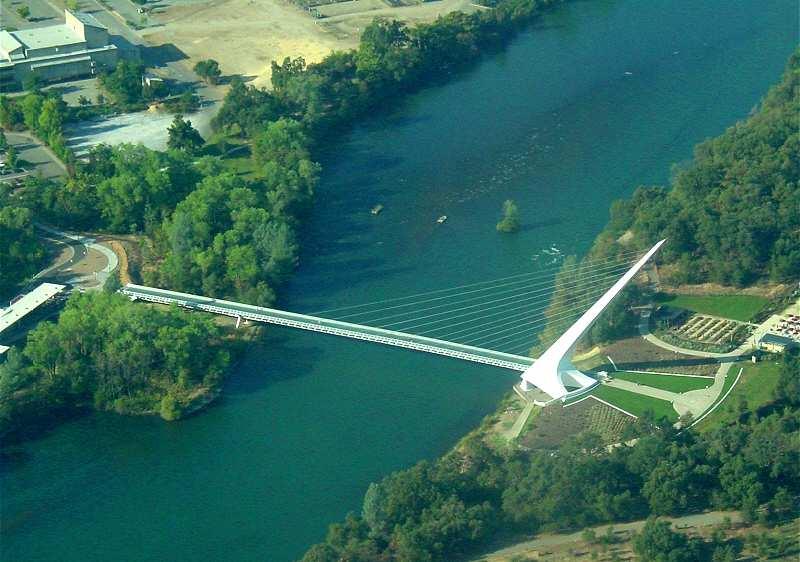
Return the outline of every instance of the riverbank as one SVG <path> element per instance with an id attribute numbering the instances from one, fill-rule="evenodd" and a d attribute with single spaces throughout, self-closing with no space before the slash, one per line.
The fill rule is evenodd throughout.
<path id="1" fill-rule="evenodd" d="M 779 74 L 797 34 L 790 9 L 748 0 L 736 11 L 717 0 L 701 4 L 681 0 L 613 3 L 577 2 L 568 5 L 452 83 L 425 90 L 340 137 L 334 153 L 323 155 L 317 202 L 307 215 L 299 268 L 281 292 L 280 309 L 313 312 L 536 270 L 532 256 L 555 243 L 567 254 L 583 254 L 606 222 L 604 209 L 639 183 L 658 184 L 668 180 L 670 164 L 691 157 L 692 146 L 744 116 Z M 251 560 L 256 557 L 281 562 L 299 559 L 308 545 L 323 539 L 328 524 L 360 509 L 368 484 L 420 460 L 440 457 L 493 410 L 517 379 L 513 373 L 392 349 L 269 326 L 264 346 L 253 345 L 239 369 L 229 375 L 223 396 L 201 414 L 172 425 L 155 418 L 92 413 L 15 449 L 0 474 L 2 512 L 14 529 L 4 529 L 0 558 L 52 560 L 54 551 L 63 562 L 117 559 L 120 552 L 137 559 Z M 517 235 L 502 238 L 494 229 L 503 200 L 518 201 L 523 226 Z M 368 212 L 378 201 L 386 206 L 378 218 Z M 434 223 L 443 213 L 449 217 L 445 226 Z"/>

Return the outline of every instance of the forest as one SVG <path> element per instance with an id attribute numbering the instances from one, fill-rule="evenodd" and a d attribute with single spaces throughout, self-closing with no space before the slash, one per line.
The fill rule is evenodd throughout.
<path id="1" fill-rule="evenodd" d="M 736 422 L 705 434 L 677 431 L 668 424 L 641 420 L 633 430 L 639 438 L 635 445 L 606 450 L 596 436 L 587 433 L 564 443 L 557 451 L 499 453 L 472 435 L 461 442 L 453 451 L 433 462 L 424 461 L 369 486 L 360 513 L 331 526 L 324 542 L 309 549 L 302 562 L 354 561 L 446 561 L 476 551 L 499 539 L 541 532 L 574 530 L 600 523 L 688 513 L 711 509 L 741 509 L 746 519 L 771 523 L 792 513 L 794 499 L 800 491 L 800 444 L 795 437 L 800 427 L 800 353 L 785 354 L 773 403 L 754 412 L 742 411 Z M 645 249 L 664 236 L 670 241 L 661 257 L 673 282 L 713 281 L 740 285 L 761 280 L 783 281 L 797 278 L 800 268 L 800 135 L 795 122 L 800 111 L 800 51 L 793 55 L 781 82 L 769 91 L 758 111 L 717 138 L 698 145 L 693 163 L 676 174 L 672 188 L 640 187 L 631 200 L 614 203 L 610 221 L 586 259 L 616 257 L 633 248 Z M 625 335 L 633 325 L 627 305 L 640 299 L 639 288 L 630 287 L 588 336 L 593 341 L 604 341 Z M 732 545 L 683 542 L 669 560 L 730 559 Z M 551 311 L 569 297 L 564 284 L 580 282 L 580 263 L 570 257 L 564 265 L 578 268 L 578 275 L 562 272 L 557 278 Z M 555 318 L 542 335 L 543 342 L 561 327 Z M 638 544 L 637 551 L 647 554 L 649 545 Z M 664 534 L 652 523 L 647 532 Z M 624 245 L 617 241 L 628 232 Z"/>
<path id="2" fill-rule="evenodd" d="M 637 443 L 608 450 L 596 435 L 586 434 L 571 439 L 555 450 L 500 452 L 486 445 L 479 433 L 466 437 L 454 450 L 434 462 L 424 461 L 369 486 L 361 511 L 330 527 L 324 542 L 309 549 L 302 562 L 452 561 L 501 539 L 509 541 L 539 532 L 574 530 L 601 523 L 642 519 L 652 515 L 678 515 L 710 509 L 738 509 L 747 520 L 772 524 L 792 514 L 794 499 L 800 491 L 800 442 L 795 438 L 800 427 L 800 397 L 797 390 L 800 354 L 786 354 L 773 403 L 755 412 L 742 411 L 736 422 L 708 433 L 678 432 L 668 424 L 655 424 L 641 418 L 625 438 L 639 437 Z M 685 554 L 669 560 L 712 559 L 713 553 L 696 559 L 697 546 L 685 545 Z M 731 545 L 715 545 L 723 551 Z"/>
<path id="3" fill-rule="evenodd" d="M 30 209 L 12 206 L 8 204 L 8 188 L 0 187 L 0 273 L 0 295 L 10 294 L 21 282 L 35 274 L 43 264 L 45 257 L 45 251 L 35 233 L 33 223 L 33 214 Z"/>
<path id="4" fill-rule="evenodd" d="M 5 362 L 0 365 L 0 437 L 34 430 L 60 412 L 66 415 L 80 408 L 91 408 L 132 414 L 157 413 L 169 420 L 181 417 L 183 409 L 195 398 L 218 389 L 230 359 L 230 352 L 223 340 L 221 331 L 209 316 L 184 313 L 173 308 L 166 311 L 132 303 L 124 296 L 113 293 L 73 293 L 56 322 L 42 322 L 29 333 L 23 350 L 11 349 Z"/>
<path id="5" fill-rule="evenodd" d="M 763 281 L 779 282 L 794 281 L 800 274 L 800 133 L 797 126 L 797 116 L 800 112 L 800 49 L 791 57 L 781 81 L 771 89 L 755 112 L 747 119 L 731 127 L 723 134 L 696 147 L 693 161 L 675 174 L 671 187 L 640 186 L 630 199 L 614 202 L 608 225 L 595 244 L 592 256 L 614 255 L 622 245 L 614 243 L 624 234 L 630 233 L 626 244 L 642 249 L 662 238 L 669 239 L 660 256 L 662 280 L 675 284 L 714 282 L 726 285 L 744 286 Z"/>
<path id="6" fill-rule="evenodd" d="M 790 59 L 781 81 L 770 89 L 757 111 L 719 136 L 696 146 L 694 161 L 676 174 L 671 188 L 641 186 L 630 199 L 614 201 L 610 210 L 610 220 L 581 263 L 573 257 L 567 258 L 555 280 L 555 288 L 548 311 L 548 324 L 538 337 L 540 345 L 553 341 L 574 318 L 561 318 L 557 314 L 566 302 L 587 308 L 591 302 L 577 303 L 568 300 L 573 292 L 590 295 L 596 279 L 591 278 L 591 264 L 597 260 L 618 258 L 634 249 L 644 252 L 662 238 L 668 241 L 656 257 L 661 282 L 672 284 L 715 282 L 724 285 L 745 286 L 760 282 L 794 282 L 800 275 L 800 133 L 796 125 L 800 107 L 800 98 L 795 94 L 800 86 L 800 53 L 798 49 Z M 651 297 L 644 288 L 631 284 L 612 304 L 594 325 L 582 343 L 589 346 L 631 335 L 635 332 L 638 320 L 630 305 L 645 303 Z"/>
<path id="7" fill-rule="evenodd" d="M 235 80 L 214 122 L 215 128 L 251 137 L 259 133 L 266 122 L 284 117 L 299 120 L 314 141 L 320 141 L 333 129 L 348 125 L 355 119 L 381 103 L 429 84 L 443 81 L 472 64 L 484 53 L 501 48 L 524 26 L 546 9 L 558 4 L 563 0 L 503 0 L 492 4 L 494 9 L 470 13 L 454 12 L 443 16 L 432 22 L 409 26 L 401 22 L 377 18 L 364 29 L 358 48 L 349 51 L 332 53 L 316 64 L 307 64 L 303 58 L 287 58 L 281 63 L 272 62 L 272 90 L 259 89 Z"/>

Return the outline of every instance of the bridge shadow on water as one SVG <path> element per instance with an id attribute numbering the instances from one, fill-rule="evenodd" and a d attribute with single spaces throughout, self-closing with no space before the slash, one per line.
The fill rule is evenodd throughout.
<path id="1" fill-rule="evenodd" d="M 266 326 L 264 335 L 252 342 L 239 363 L 233 366 L 223 389 L 222 398 L 256 393 L 273 384 L 299 377 L 311 371 L 313 367 L 320 359 L 324 353 L 321 347 L 307 345 L 297 336 L 298 332 L 291 329 L 274 326 Z"/>

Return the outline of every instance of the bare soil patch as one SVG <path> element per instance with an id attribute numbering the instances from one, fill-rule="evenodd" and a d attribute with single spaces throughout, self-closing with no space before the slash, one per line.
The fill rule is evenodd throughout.
<path id="1" fill-rule="evenodd" d="M 268 86 L 271 75 L 270 62 L 281 61 L 288 56 L 302 56 L 309 62 L 316 62 L 335 49 L 344 49 L 356 45 L 357 37 L 349 41 L 336 37 L 322 28 L 308 13 L 289 3 L 278 0 L 215 0 L 201 3 L 169 2 L 152 15 L 162 25 L 145 31 L 145 38 L 152 44 L 173 44 L 189 57 L 191 65 L 202 59 L 212 58 L 218 61 L 224 75 L 238 75 L 253 79 L 253 85 Z"/>
<path id="2" fill-rule="evenodd" d="M 633 419 L 604 404 L 590 398 L 566 407 L 560 404 L 555 404 L 545 407 L 535 419 L 531 429 L 520 438 L 520 445 L 532 449 L 555 449 L 568 438 L 589 430 L 599 435 L 604 443 L 615 443 L 621 440 L 625 427 L 634 421 Z"/>
<path id="3" fill-rule="evenodd" d="M 396 19 L 411 23 L 432 21 L 441 15 L 454 11 L 472 11 L 479 9 L 468 0 L 442 0 L 407 6 L 392 7 L 384 0 L 358 0 L 315 7 L 321 17 L 317 18 L 307 11 L 285 0 L 213 0 L 206 2 L 183 0 L 169 0 L 160 4 L 151 14 L 151 19 L 158 24 L 141 32 L 149 43 L 156 45 L 172 44 L 188 57 L 188 64 L 192 67 L 199 60 L 211 58 L 218 61 L 224 76 L 239 75 L 252 80 L 252 84 L 261 87 L 269 87 L 272 61 L 280 62 L 287 56 L 296 57 L 301 56 L 310 63 L 319 61 L 334 50 L 345 50 L 356 47 L 363 29 L 376 17 Z"/>
<path id="4" fill-rule="evenodd" d="M 711 358 L 702 358 L 675 353 L 656 346 L 639 337 L 631 337 L 613 343 L 604 349 L 602 355 L 598 356 L 600 363 L 592 366 L 597 370 L 605 370 L 611 372 L 617 369 L 605 357 L 610 356 L 618 370 L 640 370 L 658 372 L 704 375 L 713 375 L 717 370 L 719 366 L 717 361 Z"/>

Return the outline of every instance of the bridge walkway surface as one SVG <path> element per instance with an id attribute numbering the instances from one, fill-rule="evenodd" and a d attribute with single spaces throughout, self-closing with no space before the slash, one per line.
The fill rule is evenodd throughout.
<path id="1" fill-rule="evenodd" d="M 371 342 L 454 358 L 523 372 L 534 363 L 534 359 L 527 357 L 401 332 L 324 318 L 206 297 L 133 284 L 128 284 L 119 291 L 132 299 L 168 305 L 174 304 L 189 309 L 254 321 L 284 326 Z"/>

